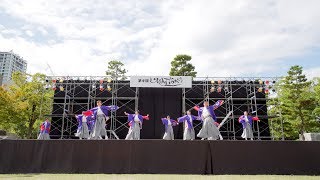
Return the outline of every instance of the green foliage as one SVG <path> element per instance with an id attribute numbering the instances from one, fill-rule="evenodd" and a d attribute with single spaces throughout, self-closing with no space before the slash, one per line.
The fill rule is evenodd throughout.
<path id="1" fill-rule="evenodd" d="M 106 75 L 112 76 L 110 77 L 115 80 L 115 79 L 118 80 L 125 80 L 126 78 L 125 73 L 126 75 L 127 70 L 123 67 L 125 65 L 120 61 L 116 60 L 112 60 L 108 62 L 108 70 L 106 71 Z"/>
<path id="2" fill-rule="evenodd" d="M 49 114 L 52 109 L 52 98 L 53 94 L 52 90 L 45 89 L 45 74 L 39 74 L 29 75 L 18 72 L 13 74 L 13 84 L 7 88 L 1 87 L 0 90 L 0 100 L 1 98 L 0 107 L 0 128 L 6 130 L 6 131 L 15 133 L 22 138 L 35 138 L 37 133 L 44 114 Z"/>
<path id="3" fill-rule="evenodd" d="M 196 77 L 197 72 L 195 72 L 195 67 L 190 63 L 188 62 L 192 60 L 191 56 L 187 55 L 177 55 L 173 60 L 171 63 L 171 67 L 170 74 L 168 75 L 173 76 L 189 76 Z"/>
<path id="4" fill-rule="evenodd" d="M 282 131 L 283 125 L 282 127 L 283 119 L 281 115 L 280 109 L 278 106 L 279 98 L 271 98 L 273 99 L 268 101 L 268 105 L 269 125 L 271 134 L 274 138 L 279 140 L 282 139 Z M 284 137 L 288 137 L 288 135 L 284 135 Z M 286 133 L 285 131 L 284 133 Z"/>
<path id="5" fill-rule="evenodd" d="M 0 89 L 0 129 L 6 130 L 7 131 L 11 131 L 13 130 L 11 125 L 9 122 L 9 121 L 12 117 L 10 116 L 14 113 L 12 112 L 16 109 L 13 106 L 13 102 L 12 104 L 13 99 L 3 86 L 1 86 Z"/>
<path id="6" fill-rule="evenodd" d="M 313 113 L 318 120 L 320 121 L 320 78 L 316 78 L 318 79 L 315 79 L 314 88 L 316 108 L 314 109 Z"/>
<path id="7" fill-rule="evenodd" d="M 307 80 L 306 76 L 303 73 L 302 66 L 292 66 L 285 77 L 276 84 L 277 96 L 273 101 L 269 102 L 269 114 L 275 114 L 277 118 L 273 118 L 271 123 L 271 130 L 273 135 L 277 138 L 281 138 L 281 130 L 282 126 L 281 123 L 283 123 L 283 127 L 284 137 L 287 139 L 295 139 L 299 138 L 299 134 L 301 135 L 306 132 L 318 132 L 320 129 L 320 124 L 316 120 L 313 112 L 316 107 L 315 94 L 312 88 L 312 82 Z"/>

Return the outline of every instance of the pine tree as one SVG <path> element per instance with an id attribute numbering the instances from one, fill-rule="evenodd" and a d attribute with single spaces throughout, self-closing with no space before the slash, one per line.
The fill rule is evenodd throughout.
<path id="1" fill-rule="evenodd" d="M 108 70 L 106 71 L 106 75 L 112 76 L 111 77 L 112 79 L 117 80 L 124 80 L 126 79 L 126 75 L 125 75 L 127 71 L 123 66 L 125 65 L 120 61 L 116 60 L 112 60 L 108 62 Z"/>
<path id="2" fill-rule="evenodd" d="M 177 55 L 173 60 L 171 63 L 171 67 L 170 74 L 168 75 L 173 76 L 189 76 L 196 77 L 197 72 L 195 72 L 195 67 L 190 63 L 189 63 L 191 60 L 192 59 L 191 56 L 187 55 Z"/>
<path id="3" fill-rule="evenodd" d="M 312 90 L 311 81 L 308 81 L 304 74 L 301 66 L 292 66 L 288 72 L 287 76 L 284 77 L 281 81 L 277 83 L 276 87 L 277 91 L 277 99 L 274 100 L 279 102 L 278 104 L 272 107 L 269 111 L 272 112 L 272 111 L 276 113 L 281 112 L 280 117 L 272 122 L 272 126 L 271 128 L 275 134 L 279 136 L 279 130 L 281 125 L 280 123 L 282 119 L 284 134 L 287 139 L 297 139 L 298 137 L 303 140 L 303 133 L 315 131 L 317 129 L 317 125 L 314 117 L 312 112 L 315 108 L 315 99 L 314 93 Z"/>
<path id="4" fill-rule="evenodd" d="M 316 78 L 314 82 L 314 89 L 316 104 L 316 106 L 313 112 L 313 113 L 315 116 L 315 117 L 319 124 L 320 124 L 320 78 Z"/>

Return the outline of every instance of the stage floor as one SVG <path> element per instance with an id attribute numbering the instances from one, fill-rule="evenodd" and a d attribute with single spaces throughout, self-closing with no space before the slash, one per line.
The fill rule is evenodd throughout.
<path id="1" fill-rule="evenodd" d="M 190 141 L 175 140 L 173 141 L 155 140 L 141 140 L 137 141 L 117 140 L 2 140 L 0 143 L 0 173 L 101 173 L 124 174 L 225 174 L 276 174 L 283 175 L 287 174 L 304 175 L 320 175 L 320 142 L 284 141 Z"/>

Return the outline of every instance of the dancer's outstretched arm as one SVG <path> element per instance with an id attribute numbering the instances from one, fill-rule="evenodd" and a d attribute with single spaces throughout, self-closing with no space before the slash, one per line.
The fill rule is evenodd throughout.
<path id="1" fill-rule="evenodd" d="M 223 105 L 224 101 L 222 100 L 218 100 L 213 106 L 212 104 L 214 111 L 216 109 L 222 105 Z"/>

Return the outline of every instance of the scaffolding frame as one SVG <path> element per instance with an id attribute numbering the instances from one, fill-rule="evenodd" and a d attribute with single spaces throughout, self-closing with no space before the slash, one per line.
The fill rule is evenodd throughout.
<path id="1" fill-rule="evenodd" d="M 65 139 L 74 138 L 75 129 L 78 125 L 78 123 L 74 116 L 77 114 L 81 114 L 81 111 L 85 111 L 96 106 L 96 101 L 101 100 L 103 104 L 110 105 L 117 105 L 121 109 L 125 108 L 127 110 L 134 112 L 138 107 L 138 88 L 132 88 L 129 86 L 130 82 L 126 81 L 120 81 L 116 79 L 113 79 L 109 76 L 47 76 L 47 79 L 50 83 L 50 87 L 56 87 L 53 99 L 53 106 L 56 107 L 49 116 L 56 119 L 52 123 L 52 131 L 59 131 L 58 138 Z M 118 139 L 117 132 L 128 129 L 126 116 L 118 113 L 115 111 L 111 111 L 109 115 L 109 119 L 107 133 L 110 139 Z M 104 90 L 100 92 L 101 79 Z M 101 96 L 102 93 L 109 93 L 108 96 Z M 59 90 L 60 86 L 63 86 L 63 91 Z M 79 94 L 84 94 L 87 96 L 79 96 Z M 118 93 L 121 89 L 122 93 Z M 57 81 L 54 84 L 53 81 Z M 109 92 L 108 88 L 111 88 Z"/>
<path id="2" fill-rule="evenodd" d="M 182 90 L 182 108 L 184 113 L 188 110 L 192 110 L 193 106 L 199 105 L 201 106 L 204 101 L 208 101 L 212 104 L 219 99 L 224 100 L 224 104 L 215 110 L 219 112 L 220 116 L 217 116 L 218 122 L 223 119 L 222 123 L 219 127 L 224 139 L 229 139 L 233 140 L 237 139 L 236 134 L 239 134 L 242 129 L 234 127 L 239 124 L 238 119 L 241 115 L 234 112 L 241 111 L 242 108 L 246 107 L 246 111 L 253 115 L 264 119 L 268 119 L 267 103 L 270 99 L 270 96 L 265 94 L 264 90 L 266 89 L 270 90 L 273 86 L 281 77 L 194 77 L 192 84 L 192 88 Z M 269 126 L 268 121 L 253 122 L 253 131 L 256 139 L 273 139 L 272 134 L 269 136 L 261 136 L 261 134 L 269 130 Z M 202 123 L 198 123 L 193 127 L 198 131 L 201 127 Z M 197 93 L 199 97 L 189 97 L 190 92 Z M 234 93 L 241 93 L 243 98 L 234 97 Z M 218 97 L 212 97 L 212 93 L 218 93 Z M 246 103 L 237 104 L 236 101 L 243 101 Z M 263 92 L 258 92 L 258 88 L 263 88 Z M 257 113 L 262 112 L 267 115 L 262 116 Z M 216 92 L 219 87 L 221 88 L 221 92 Z M 266 102 L 262 104 L 258 103 L 262 101 Z M 266 84 L 267 80 L 271 84 Z M 268 93 L 275 93 L 271 91 Z"/>
<path id="3" fill-rule="evenodd" d="M 53 128 L 52 131 L 59 131 L 59 139 L 74 138 L 74 130 L 78 124 L 73 115 L 82 113 L 80 112 L 74 112 L 75 106 L 78 106 L 78 111 L 84 111 L 95 107 L 97 99 L 104 103 L 109 102 L 113 105 L 117 105 L 120 109 L 124 108 L 131 113 L 139 109 L 139 87 L 130 87 L 130 77 L 125 81 L 120 81 L 109 76 L 47 76 L 48 81 L 56 80 L 55 86 L 59 89 L 60 85 L 64 88 L 63 92 L 56 89 L 53 104 L 56 107 L 50 116 L 58 119 L 52 123 Z M 188 110 L 192 110 L 193 106 L 200 105 L 206 100 L 211 104 L 220 99 L 226 102 L 216 110 L 222 115 L 217 116 L 218 121 L 224 119 L 223 124 L 219 127 L 225 139 L 237 139 L 236 134 L 240 132 L 235 127 L 238 123 L 238 119 L 241 115 L 234 113 L 242 108 L 246 107 L 247 111 L 262 118 L 268 119 L 268 112 L 264 112 L 267 117 L 262 117 L 257 113 L 267 108 L 267 102 L 270 96 L 257 97 L 258 94 L 262 94 L 265 92 L 257 92 L 258 87 L 266 87 L 265 84 L 259 84 L 258 81 L 268 81 L 273 82 L 271 86 L 281 78 L 279 77 L 197 77 L 193 79 L 191 88 L 182 88 L 182 115 Z M 126 116 L 113 111 L 110 114 L 110 130 L 106 130 L 110 139 L 117 139 L 117 132 L 128 129 Z M 254 135 L 256 139 L 273 138 L 271 137 L 263 137 L 259 135 L 269 129 L 268 122 L 254 122 L 253 129 Z M 104 92 L 99 90 L 99 83 L 103 79 L 105 88 L 111 86 L 110 96 L 104 97 L 100 95 Z M 213 97 L 212 94 L 218 91 L 211 92 L 211 87 L 220 87 L 223 89 L 217 95 L 220 97 Z M 234 93 L 241 93 L 241 89 L 247 94 L 242 94 L 242 98 L 234 97 Z M 199 130 L 201 127 L 201 123 L 197 123 L 194 128 Z M 190 92 L 197 94 L 197 97 L 189 97 Z M 79 93 L 84 93 L 88 96 L 79 97 Z M 237 105 L 236 101 L 246 101 Z M 259 104 L 258 101 L 267 101 L 263 104 Z M 122 93 L 119 93 L 121 89 Z"/>

